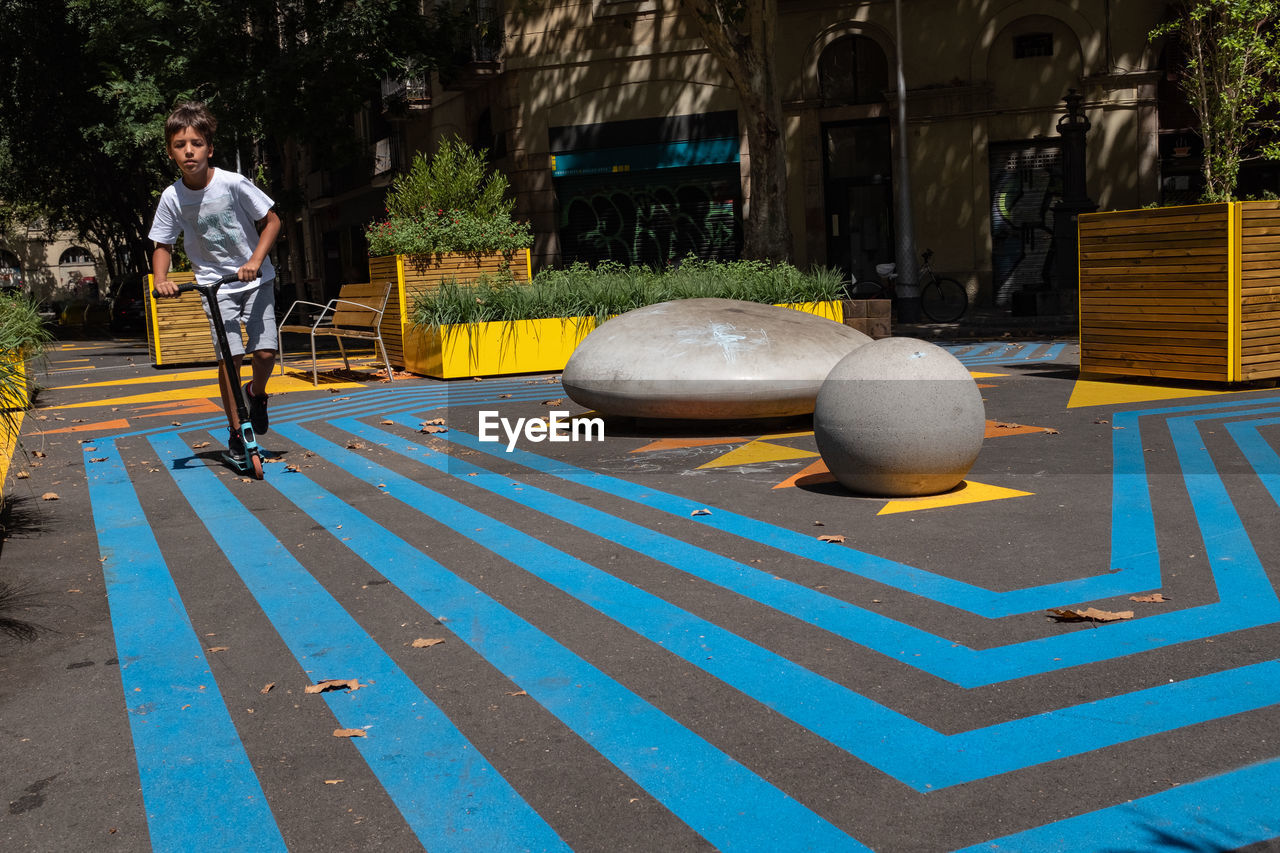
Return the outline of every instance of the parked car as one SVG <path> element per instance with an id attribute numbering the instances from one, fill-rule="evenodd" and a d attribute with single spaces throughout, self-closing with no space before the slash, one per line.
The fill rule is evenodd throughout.
<path id="1" fill-rule="evenodd" d="M 143 292 L 147 277 L 143 274 L 133 274 L 125 277 L 114 286 L 108 300 L 110 312 L 110 331 L 114 334 L 133 332 L 140 333 L 145 329 L 145 303 Z"/>

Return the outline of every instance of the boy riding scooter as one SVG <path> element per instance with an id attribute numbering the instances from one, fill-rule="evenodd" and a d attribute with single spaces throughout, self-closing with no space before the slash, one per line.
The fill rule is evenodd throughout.
<path id="1" fill-rule="evenodd" d="M 242 471 L 247 470 L 246 448 L 238 400 L 243 393 L 254 433 L 265 433 L 269 428 L 266 387 L 274 366 L 278 346 L 274 299 L 274 270 L 268 255 L 281 229 L 281 220 L 272 209 L 274 202 L 251 182 L 237 173 L 209 165 L 217 121 L 201 102 L 180 104 L 165 122 L 166 153 L 180 167 L 181 178 L 162 192 L 149 236 L 156 244 L 152 259 L 155 292 L 163 297 L 177 295 L 179 287 L 167 279 L 174 244 L 181 234 L 199 285 L 225 281 L 216 291 L 217 317 L 212 310 L 209 299 L 204 300 L 219 363 L 219 386 L 230 429 L 226 459 Z M 247 332 L 253 378 L 241 388 L 238 382 L 245 349 L 239 332 L 242 321 Z M 222 325 L 233 364 L 229 371 L 215 323 Z"/>

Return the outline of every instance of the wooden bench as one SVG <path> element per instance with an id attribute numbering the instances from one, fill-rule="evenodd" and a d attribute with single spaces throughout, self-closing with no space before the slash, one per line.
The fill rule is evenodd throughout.
<path id="1" fill-rule="evenodd" d="M 285 356 L 283 335 L 287 332 L 309 335 L 311 346 L 313 384 L 318 385 L 318 373 L 315 340 L 317 336 L 331 336 L 337 340 L 346 369 L 351 369 L 343 343 L 343 339 L 356 339 L 376 343 L 375 356 L 380 350 L 387 372 L 389 381 L 393 381 L 393 371 L 381 333 L 381 322 L 394 282 L 382 284 L 360 283 L 343 285 L 338 297 L 325 304 L 297 300 L 288 310 L 279 325 L 280 339 L 280 369 L 283 376 Z M 310 325 L 305 325 L 306 320 L 290 326 L 289 319 L 297 308 L 300 314 L 310 314 L 312 309 L 319 309 L 319 313 Z"/>

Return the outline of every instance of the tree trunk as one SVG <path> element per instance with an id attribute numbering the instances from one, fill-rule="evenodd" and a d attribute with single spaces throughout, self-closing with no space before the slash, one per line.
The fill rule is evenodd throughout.
<path id="1" fill-rule="evenodd" d="M 746 124 L 749 164 L 746 208 L 744 214 L 744 257 L 778 261 L 791 260 L 792 245 L 787 206 L 787 178 L 782 106 L 774 65 L 777 13 L 777 0 L 746 0 L 741 5 L 725 6 L 726 0 L 680 0 L 687 12 L 691 14 L 711 52 L 721 63 L 737 90 Z"/>

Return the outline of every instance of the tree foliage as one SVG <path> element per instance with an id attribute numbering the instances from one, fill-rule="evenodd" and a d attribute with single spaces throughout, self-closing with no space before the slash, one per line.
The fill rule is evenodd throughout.
<path id="1" fill-rule="evenodd" d="M 792 256 L 791 235 L 786 205 L 787 183 L 782 104 L 774 61 L 776 54 L 777 0 L 680 0 L 683 8 L 696 21 L 700 34 L 712 53 L 721 63 L 737 90 L 747 121 L 746 129 L 750 155 L 749 170 L 750 190 L 749 207 L 744 223 L 744 254 L 747 258 L 786 260 Z"/>
<path id="2" fill-rule="evenodd" d="M 1275 107 L 1280 101 L 1280 2 L 1276 0 L 1179 0 L 1174 19 L 1153 31 L 1152 38 L 1167 36 L 1174 38 L 1184 57 L 1179 83 L 1198 120 L 1204 147 L 1203 168 L 1206 201 L 1229 201 L 1234 195 L 1241 163 L 1255 157 L 1280 158 L 1276 137 L 1280 124 L 1275 118 Z"/>
<path id="3" fill-rule="evenodd" d="M 50 227 L 71 229 L 102 249 L 111 273 L 145 269 L 150 247 L 146 235 L 158 192 L 176 176 L 163 152 L 163 120 L 176 101 L 193 97 L 206 101 L 219 118 L 214 165 L 235 168 L 237 152 L 245 156 L 242 169 L 265 183 L 287 213 L 298 208 L 306 168 L 335 168 L 371 158 L 347 120 L 354 110 L 377 97 L 379 80 L 408 66 L 429 70 L 446 56 L 462 17 L 444 3 L 428 18 L 417 0 L 85 0 L 0 0 L 0 19 L 6 22 L 8 54 L 0 58 L 0 162 L 0 198 L 13 205 L 42 210 Z M 297 152 L 305 150 L 310 160 L 300 168 Z"/>

